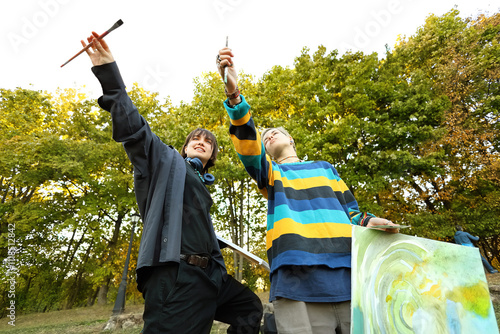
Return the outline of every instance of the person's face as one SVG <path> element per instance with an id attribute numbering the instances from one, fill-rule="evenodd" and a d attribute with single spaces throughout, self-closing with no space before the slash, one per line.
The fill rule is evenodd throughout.
<path id="1" fill-rule="evenodd" d="M 264 146 L 266 150 L 270 155 L 274 157 L 278 157 L 280 152 L 286 147 L 290 145 L 291 138 L 283 133 L 277 129 L 272 129 L 265 133 L 263 140 Z"/>
<path id="2" fill-rule="evenodd" d="M 199 158 L 202 162 L 204 167 L 209 160 L 212 154 L 213 150 L 213 141 L 201 134 L 193 136 L 186 146 L 185 151 L 186 156 L 190 158 Z"/>

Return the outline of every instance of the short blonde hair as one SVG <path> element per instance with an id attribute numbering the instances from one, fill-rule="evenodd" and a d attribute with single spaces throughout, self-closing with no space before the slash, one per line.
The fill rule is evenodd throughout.
<path id="1" fill-rule="evenodd" d="M 295 141 L 293 141 L 293 137 L 289 134 L 287 130 L 280 126 L 281 127 L 275 127 L 267 128 L 262 131 L 261 138 L 263 140 L 266 134 L 270 131 L 274 129 L 278 130 L 286 136 L 292 138 L 293 143 L 293 148 L 296 152 Z M 266 148 L 265 149 L 267 154 L 270 155 Z"/>

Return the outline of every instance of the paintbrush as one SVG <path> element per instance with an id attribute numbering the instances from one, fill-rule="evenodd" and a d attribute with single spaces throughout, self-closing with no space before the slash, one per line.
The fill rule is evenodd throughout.
<path id="1" fill-rule="evenodd" d="M 120 19 L 109 29 L 97 38 L 99 40 L 100 40 L 109 34 L 109 33 L 117 28 L 123 24 L 123 21 Z M 84 52 L 93 45 L 93 42 L 91 42 L 85 47 L 71 58 L 63 64 L 60 66 L 62 67 L 69 63 L 71 61 L 78 56 Z"/>
<path id="2" fill-rule="evenodd" d="M 393 225 L 384 224 L 380 225 L 374 225 L 367 228 L 376 229 L 380 229 L 378 228 L 385 229 L 396 229 L 405 228 L 409 228 L 412 226 L 410 225 Z"/>
<path id="3" fill-rule="evenodd" d="M 227 76 L 228 70 L 227 65 L 224 69 L 224 83 L 227 84 Z M 228 36 L 226 36 L 226 49 L 228 46 Z"/>

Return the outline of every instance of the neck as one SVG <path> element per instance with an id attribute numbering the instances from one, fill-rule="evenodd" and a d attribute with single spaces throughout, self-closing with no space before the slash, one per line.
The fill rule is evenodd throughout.
<path id="1" fill-rule="evenodd" d="M 293 155 L 285 156 L 281 156 L 277 161 L 278 164 L 283 163 L 298 162 L 302 161 L 298 158 L 298 156 L 294 154 Z"/>

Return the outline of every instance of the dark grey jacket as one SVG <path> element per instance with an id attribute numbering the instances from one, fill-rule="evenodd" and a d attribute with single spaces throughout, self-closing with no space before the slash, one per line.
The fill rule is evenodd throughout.
<path id="1" fill-rule="evenodd" d="M 179 153 L 171 146 L 164 144 L 151 130 L 148 124 L 133 104 L 125 90 L 125 86 L 118 69 L 116 62 L 94 67 L 91 69 L 102 85 L 103 95 L 98 100 L 100 107 L 110 112 L 112 117 L 113 131 L 113 139 L 118 142 L 122 142 L 128 156 L 134 167 L 134 182 L 136 199 L 144 226 L 138 255 L 137 270 L 143 267 L 159 265 L 168 262 L 179 262 L 180 258 L 184 186 L 186 173 L 186 163 Z M 225 272 L 224 264 L 214 231 L 213 236 L 215 253 L 213 259 L 220 264 Z"/>

